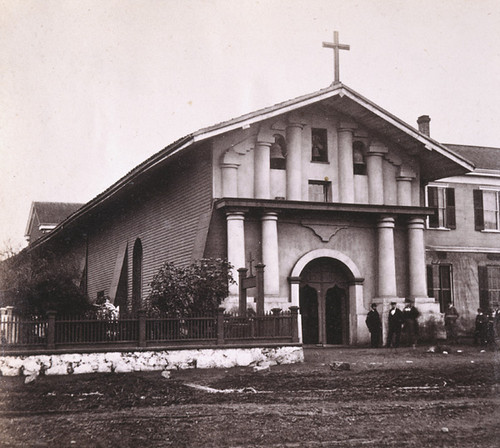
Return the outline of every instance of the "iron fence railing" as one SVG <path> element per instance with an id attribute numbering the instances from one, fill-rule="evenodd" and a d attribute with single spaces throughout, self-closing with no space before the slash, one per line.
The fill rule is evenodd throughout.
<path id="1" fill-rule="evenodd" d="M 102 345 L 117 345 L 142 347 L 194 343 L 231 344 L 248 341 L 264 341 L 298 342 L 298 307 L 291 307 L 289 311 L 273 310 L 272 314 L 241 316 L 226 314 L 222 307 L 217 314 L 210 316 L 193 316 L 174 318 L 159 314 L 151 315 L 141 312 L 131 316 L 106 317 L 98 316 L 59 316 L 50 311 L 46 317 L 37 316 L 22 317 L 11 314 L 1 316 L 0 323 L 1 346 L 3 351 L 41 348 L 50 349 Z"/>

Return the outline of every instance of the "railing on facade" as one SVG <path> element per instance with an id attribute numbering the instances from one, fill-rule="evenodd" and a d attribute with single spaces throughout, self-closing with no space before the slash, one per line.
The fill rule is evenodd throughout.
<path id="1" fill-rule="evenodd" d="M 298 307 L 291 307 L 289 311 L 283 312 L 275 308 L 268 314 L 241 317 L 224 312 L 224 308 L 219 308 L 218 313 L 211 316 L 168 317 L 160 314 L 148 314 L 142 310 L 133 316 L 106 317 L 57 316 L 54 312 L 47 313 L 47 317 L 34 316 L 30 318 L 14 316 L 11 309 L 7 314 L 2 307 L 0 311 L 0 330 L 2 351 L 70 348 L 104 346 L 143 347 L 157 347 L 175 345 L 197 344 L 202 345 L 212 344 L 222 345 L 258 342 L 268 342 L 299 343 L 297 322 Z"/>

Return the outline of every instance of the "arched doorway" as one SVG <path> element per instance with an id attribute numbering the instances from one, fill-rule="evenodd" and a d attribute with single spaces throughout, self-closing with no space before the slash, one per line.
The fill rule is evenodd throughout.
<path id="1" fill-rule="evenodd" d="M 345 265 L 341 262 L 332 258 L 321 257 L 311 261 L 305 266 L 300 275 L 300 288 L 299 303 L 302 321 L 303 344 L 349 344 L 349 285 L 352 280 L 352 275 Z"/>

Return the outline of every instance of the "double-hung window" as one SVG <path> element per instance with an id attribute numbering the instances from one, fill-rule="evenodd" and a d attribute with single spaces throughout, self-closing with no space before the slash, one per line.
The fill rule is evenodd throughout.
<path id="1" fill-rule="evenodd" d="M 427 202 L 428 206 L 434 209 L 434 214 L 429 217 L 428 224 L 429 229 L 430 228 L 456 229 L 455 204 L 455 189 L 443 186 L 427 186 Z"/>
<path id="2" fill-rule="evenodd" d="M 441 312 L 445 311 L 449 303 L 453 303 L 452 284 L 452 264 L 433 264 L 427 266 L 427 281 L 428 297 L 434 297 L 439 303 Z"/>
<path id="3" fill-rule="evenodd" d="M 475 219 L 475 230 L 494 231 L 500 231 L 500 191 L 491 189 L 478 189 L 473 192 Z"/>
<path id="4" fill-rule="evenodd" d="M 478 266 L 479 282 L 480 306 L 483 310 L 487 310 L 491 308 L 494 303 L 500 303 L 500 266 L 497 265 Z"/>

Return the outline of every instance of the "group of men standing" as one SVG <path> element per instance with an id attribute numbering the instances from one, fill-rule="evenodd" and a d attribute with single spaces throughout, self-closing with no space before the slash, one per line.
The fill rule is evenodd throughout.
<path id="1" fill-rule="evenodd" d="M 388 330 L 386 347 L 399 347 L 402 333 L 404 333 L 408 345 L 415 347 L 416 345 L 418 333 L 418 318 L 420 313 L 410 300 L 406 300 L 404 310 L 399 309 L 396 302 L 391 302 L 391 308 L 388 314 Z M 371 335 L 371 347 L 376 348 L 380 347 L 382 342 L 382 322 L 379 314 L 377 310 L 377 304 L 373 303 L 366 319 L 366 324 Z"/>
<path id="2" fill-rule="evenodd" d="M 484 347 L 488 346 L 493 347 L 497 347 L 497 343 L 500 339 L 500 308 L 497 302 L 493 306 L 493 310 L 487 310 L 485 313 L 482 308 L 479 308 L 476 317 L 475 322 L 474 341 L 474 345 L 480 345 Z"/>
<path id="3" fill-rule="evenodd" d="M 420 314 L 413 304 L 412 300 L 406 300 L 403 310 L 398 309 L 396 302 L 391 302 L 391 307 L 388 314 L 388 327 L 386 347 L 399 347 L 402 334 L 408 346 L 416 346 L 418 334 L 418 318 Z M 500 308 L 499 304 L 495 303 L 492 310 L 485 313 L 482 309 L 478 309 L 478 313 L 476 317 L 474 336 L 474 344 L 484 346 L 497 346 L 497 341 L 500 340 Z M 371 347 L 376 348 L 380 347 L 382 343 L 382 322 L 379 314 L 377 310 L 377 304 L 373 303 L 369 312 L 366 318 L 366 324 L 371 335 Z M 449 303 L 444 313 L 444 324 L 446 332 L 446 339 L 449 343 L 458 344 L 457 323 L 459 314 L 453 304 Z"/>

